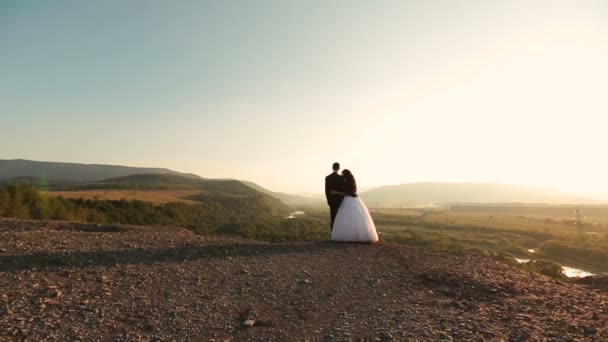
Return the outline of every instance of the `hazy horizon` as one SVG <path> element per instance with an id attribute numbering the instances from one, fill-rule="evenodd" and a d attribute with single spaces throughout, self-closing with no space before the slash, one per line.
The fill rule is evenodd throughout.
<path id="1" fill-rule="evenodd" d="M 0 3 L 0 159 L 13 159 L 158 167 L 214 178 L 232 178 L 253 181 L 271 190 L 293 193 L 322 193 L 324 177 L 335 160 L 354 172 L 361 187 L 429 181 L 498 183 L 549 188 L 581 195 L 608 192 L 608 163 L 603 158 L 608 141 L 605 128 L 608 105 L 604 94 L 608 81 L 608 3 L 600 1 L 472 1 L 351 1 L 347 2 L 300 1 L 184 1 L 176 4 L 159 1 L 66 1 L 44 2 L 6 1 Z"/>
<path id="2" fill-rule="evenodd" d="M 608 198 L 608 193 L 598 192 L 594 192 L 580 193 L 564 191 L 559 189 L 550 187 L 496 182 L 457 181 L 443 181 L 422 180 L 418 181 L 380 184 L 371 186 L 358 186 L 359 193 L 381 188 L 405 185 L 426 184 L 441 184 L 452 185 L 463 184 L 497 186 L 520 187 L 526 188 L 530 190 L 551 191 L 560 192 L 566 195 L 578 196 L 582 199 L 606 201 Z M 140 166 L 124 164 L 82 163 L 71 161 L 58 161 L 36 160 L 31 160 L 23 158 L 8 159 L 10 160 L 20 160 L 33 162 L 52 163 L 62 163 L 84 165 L 116 166 L 123 167 L 144 167 L 156 169 L 156 165 L 140 165 Z M 316 192 L 312 191 L 299 192 L 297 191 L 281 191 L 254 181 L 253 182 L 271 191 L 303 196 L 308 197 L 323 197 L 324 188 L 320 187 Z M 245 181 L 252 181 L 251 179 L 245 179 L 221 177 L 208 177 L 204 175 L 194 173 L 187 170 L 179 170 L 168 168 L 167 169 L 185 174 L 194 174 L 201 177 L 209 179 L 235 179 Z M 0 159 L 1 161 L 7 159 Z"/>

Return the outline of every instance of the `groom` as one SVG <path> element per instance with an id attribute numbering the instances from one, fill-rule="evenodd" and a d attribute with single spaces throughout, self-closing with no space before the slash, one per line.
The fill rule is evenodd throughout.
<path id="1" fill-rule="evenodd" d="M 339 208 L 343 199 L 343 196 L 332 194 L 332 190 L 339 191 L 343 191 L 344 177 L 338 174 L 338 172 L 340 169 L 340 164 L 336 162 L 332 165 L 333 173 L 325 177 L 325 192 L 328 204 L 330 208 L 331 226 L 331 230 L 333 230 L 333 225 Z"/>

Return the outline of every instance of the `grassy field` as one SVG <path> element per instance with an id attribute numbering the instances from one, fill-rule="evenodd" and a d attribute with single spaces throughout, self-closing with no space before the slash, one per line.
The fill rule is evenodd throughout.
<path id="1" fill-rule="evenodd" d="M 477 206 L 455 206 L 450 212 L 469 216 L 501 217 L 499 216 L 512 217 L 520 217 L 541 219 L 549 221 L 570 222 L 574 220 L 574 212 L 578 206 L 569 205 L 479 205 Z M 584 223 L 591 225 L 608 225 L 608 205 L 587 205 L 579 207 L 585 216 Z"/>
<path id="2" fill-rule="evenodd" d="M 306 217 L 295 219 L 284 218 L 294 210 L 271 196 L 247 188 L 242 192 L 237 182 L 235 187 L 231 188 L 220 184 L 219 189 L 209 189 L 184 191 L 180 190 L 84 190 L 65 192 L 56 192 L 51 196 L 33 186 L 24 184 L 8 184 L 0 188 L 0 216 L 21 219 L 73 221 L 81 222 L 131 224 L 146 226 L 178 226 L 190 229 L 197 233 L 208 235 L 234 235 L 246 238 L 276 242 L 323 240 L 327 238 L 328 227 L 324 222 Z M 181 200 L 186 196 L 192 203 Z"/>
<path id="3" fill-rule="evenodd" d="M 137 200 L 159 204 L 179 202 L 184 203 L 194 204 L 198 202 L 187 198 L 197 195 L 201 191 L 195 190 L 109 190 L 101 189 L 99 190 L 88 190 L 66 191 L 48 191 L 49 195 L 55 197 L 62 196 L 65 198 L 76 199 L 80 198 L 87 199 L 119 200 L 123 199 L 128 200 Z"/>
<path id="4" fill-rule="evenodd" d="M 427 210 L 414 211 L 410 210 L 376 210 L 372 213 L 378 229 L 384 240 L 408 244 L 428 246 L 449 250 L 475 250 L 526 259 L 543 260 L 594 272 L 608 272 L 608 207 L 581 207 L 586 216 L 583 226 L 574 224 L 573 215 L 574 207 L 570 206 L 464 206 L 455 207 L 446 212 Z"/>
<path id="5" fill-rule="evenodd" d="M 536 260 L 540 264 L 545 262 L 578 268 L 596 273 L 608 272 L 608 206 L 584 206 L 580 208 L 586 217 L 582 225 L 574 224 L 573 212 L 576 206 L 522 205 L 464 205 L 451 207 L 449 211 L 418 209 L 373 209 L 371 212 L 382 240 L 386 241 L 453 251 L 472 250 L 496 256 L 513 262 L 515 258 Z M 325 220 L 328 213 L 323 210 L 311 211 L 307 214 Z"/>

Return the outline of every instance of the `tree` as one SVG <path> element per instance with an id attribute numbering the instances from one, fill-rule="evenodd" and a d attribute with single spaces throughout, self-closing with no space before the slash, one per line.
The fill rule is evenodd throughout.
<path id="1" fill-rule="evenodd" d="M 11 199 L 6 215 L 10 217 L 20 218 L 25 219 L 29 219 L 29 211 L 27 207 L 24 202 L 23 190 L 21 186 L 15 185 L 9 185 L 7 189 L 11 195 Z"/>
<path id="2" fill-rule="evenodd" d="M 0 216 L 4 216 L 9 214 L 7 212 L 11 202 L 11 197 L 6 188 L 5 188 L 0 191 Z"/>

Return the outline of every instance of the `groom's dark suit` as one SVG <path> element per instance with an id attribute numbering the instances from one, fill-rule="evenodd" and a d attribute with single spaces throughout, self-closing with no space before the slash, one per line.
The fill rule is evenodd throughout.
<path id="1" fill-rule="evenodd" d="M 339 208 L 343 199 L 343 196 L 331 194 L 332 190 L 339 191 L 343 191 L 344 181 L 344 177 L 335 172 L 325 177 L 325 192 L 328 204 L 330 208 L 331 226 L 332 231 L 333 229 L 333 225 Z"/>

